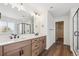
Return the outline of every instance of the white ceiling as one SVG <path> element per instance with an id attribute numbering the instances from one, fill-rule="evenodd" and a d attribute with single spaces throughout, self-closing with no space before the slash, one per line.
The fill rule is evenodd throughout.
<path id="1" fill-rule="evenodd" d="M 35 10 L 36 7 L 37 11 L 38 9 L 41 14 L 42 12 L 41 11 L 49 10 L 52 14 L 54 17 L 58 17 L 68 14 L 71 8 L 78 8 L 79 7 L 79 3 L 29 3 L 31 4 L 27 3 L 29 4 L 24 4 L 24 6 L 26 9 L 26 11 L 29 7 L 29 10 L 30 10 L 29 6 L 30 7 L 32 7 L 31 11 Z M 49 8 L 52 6 L 54 8 Z"/>
<path id="2" fill-rule="evenodd" d="M 12 16 L 11 17 L 14 17 L 19 19 L 21 17 L 22 17 L 22 14 L 25 15 L 27 17 L 29 16 L 29 14 L 32 14 L 34 11 L 36 11 L 41 14 L 44 13 L 44 11 L 50 11 L 54 17 L 59 17 L 68 14 L 69 11 L 70 11 L 71 8 L 76 8 L 76 7 L 78 8 L 79 7 L 79 3 L 24 3 L 23 6 L 25 10 L 25 12 L 21 10 L 21 11 L 18 11 L 18 8 L 17 7 L 12 8 L 12 6 L 9 4 L 9 5 L 5 5 L 4 7 L 2 4 L 0 4 L 0 11 L 3 10 L 3 13 L 5 15 L 5 13 L 4 12 L 6 12 L 6 15 Z M 52 6 L 53 8 L 50 8 Z M 6 11 L 7 11 L 7 12 Z M 12 14 L 11 14 L 12 13 Z"/>
<path id="3" fill-rule="evenodd" d="M 54 17 L 58 17 L 68 14 L 71 9 L 74 8 L 79 8 L 79 3 L 56 3 L 51 5 L 53 6 L 52 10 L 51 8 L 50 11 L 53 15 Z"/>
<path id="4" fill-rule="evenodd" d="M 37 11 L 41 14 L 46 10 L 46 11 L 49 10 L 52 14 L 54 17 L 58 17 L 68 14 L 71 8 L 78 8 L 79 7 L 79 3 L 24 3 L 23 5 L 27 13 L 27 11 L 30 13 L 34 13 L 32 12 Z M 52 6 L 54 8 L 49 8 Z"/>

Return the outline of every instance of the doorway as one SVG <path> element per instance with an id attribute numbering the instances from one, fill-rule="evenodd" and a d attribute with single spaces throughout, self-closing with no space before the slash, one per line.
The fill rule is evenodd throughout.
<path id="1" fill-rule="evenodd" d="M 55 23 L 56 30 L 55 34 L 56 34 L 55 38 L 56 36 L 56 41 L 54 42 L 61 43 L 63 44 L 64 42 L 64 21 L 60 21 Z"/>

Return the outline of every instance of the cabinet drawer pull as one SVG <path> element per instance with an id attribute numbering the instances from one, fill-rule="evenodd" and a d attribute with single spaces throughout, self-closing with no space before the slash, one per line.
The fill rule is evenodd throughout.
<path id="1" fill-rule="evenodd" d="M 19 53 L 21 57 L 21 50 Z"/>
<path id="2" fill-rule="evenodd" d="M 20 52 L 20 56 L 24 54 L 24 51 L 22 49 Z"/>

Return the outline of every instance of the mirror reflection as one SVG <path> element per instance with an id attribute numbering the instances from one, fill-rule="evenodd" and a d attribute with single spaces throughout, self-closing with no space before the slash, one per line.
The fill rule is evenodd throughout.
<path id="1" fill-rule="evenodd" d="M 21 34 L 32 34 L 31 25 L 31 24 L 24 23 L 20 23 L 19 25 L 18 23 L 18 33 Z"/>
<path id="2" fill-rule="evenodd" d="M 22 10 L 18 10 L 17 8 L 11 8 L 13 7 L 9 4 L 7 5 L 3 4 L 0 4 L 0 34 L 33 34 L 34 32 L 34 21 L 33 16 L 29 13 Z M 7 7 L 7 8 L 6 9 L 6 7 Z"/>

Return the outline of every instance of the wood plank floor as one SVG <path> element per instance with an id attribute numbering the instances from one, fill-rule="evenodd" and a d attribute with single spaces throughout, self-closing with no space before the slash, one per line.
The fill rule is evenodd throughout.
<path id="1" fill-rule="evenodd" d="M 73 55 L 72 51 L 71 51 L 69 46 L 61 44 L 62 43 L 54 43 L 47 51 L 45 50 L 42 54 L 41 52 L 40 56 L 73 56 Z"/>

